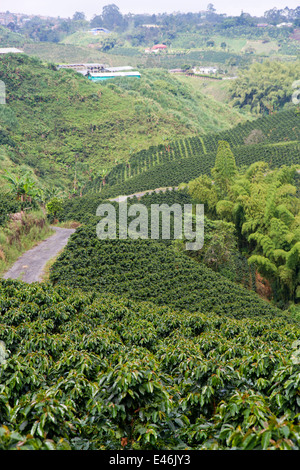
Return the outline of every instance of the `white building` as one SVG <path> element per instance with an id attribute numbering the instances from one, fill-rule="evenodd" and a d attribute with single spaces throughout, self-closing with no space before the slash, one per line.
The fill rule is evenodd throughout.
<path id="1" fill-rule="evenodd" d="M 0 48 L 0 54 L 4 54 L 17 53 L 23 53 L 23 51 L 16 48 Z"/>

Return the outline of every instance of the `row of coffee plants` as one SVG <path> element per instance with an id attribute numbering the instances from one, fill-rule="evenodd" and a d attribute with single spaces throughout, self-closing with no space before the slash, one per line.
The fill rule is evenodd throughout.
<path id="1" fill-rule="evenodd" d="M 70 239 L 68 245 L 52 267 L 50 277 L 51 282 L 55 284 L 63 284 L 86 291 L 109 292 L 125 296 L 140 301 L 152 301 L 159 305 L 169 305 L 175 308 L 183 308 L 191 311 L 214 312 L 220 315 L 229 315 L 237 318 L 259 316 L 267 316 L 272 317 L 281 311 L 261 299 L 253 292 L 237 285 L 206 266 L 186 256 L 185 251 L 178 251 L 174 247 L 153 239 L 101 240 L 97 238 L 96 229 L 96 216 L 88 225 L 82 225 Z"/>
<path id="2" fill-rule="evenodd" d="M 294 154 L 299 151 L 300 127 L 300 118 L 294 109 L 239 124 L 235 128 L 218 133 L 208 134 L 202 136 L 186 138 L 143 150 L 135 154 L 127 161 L 116 165 L 105 178 L 105 184 L 112 185 L 124 182 L 145 172 L 158 165 L 167 164 L 175 160 L 180 160 L 190 157 L 196 157 L 201 161 L 203 166 L 210 167 L 210 161 L 216 153 L 219 141 L 224 140 L 230 144 L 231 148 L 236 149 L 236 159 L 241 152 L 244 156 L 242 164 L 249 164 L 261 159 L 274 160 L 274 165 L 283 161 L 287 164 L 296 163 Z M 283 143 L 285 142 L 294 142 L 295 146 L 288 147 L 284 150 L 267 146 L 268 143 Z M 87 189 L 94 187 L 99 188 L 100 177 L 87 185 Z M 204 167 L 202 171 L 207 171 Z"/>
<path id="3" fill-rule="evenodd" d="M 204 247 L 199 252 L 193 253 L 184 250 L 184 243 L 177 244 L 176 248 L 184 253 L 205 264 L 226 277 L 253 290 L 256 290 L 256 277 L 254 268 L 248 265 L 247 260 L 244 255 L 240 254 L 237 247 L 238 243 L 233 224 L 229 224 L 222 221 L 215 221 L 208 219 L 205 215 L 205 238 Z M 105 201 L 95 194 L 87 194 L 82 197 L 64 201 L 62 209 L 59 215 L 59 221 L 66 221 L 75 220 L 83 223 L 89 223 L 94 220 L 97 222 L 96 213 L 97 207 Z M 186 189 L 175 190 L 167 190 L 165 191 L 153 192 L 145 195 L 140 198 L 135 197 L 131 197 L 127 199 L 128 208 L 131 204 L 141 203 L 148 208 L 149 219 L 148 224 L 149 229 L 151 228 L 150 214 L 151 204 L 167 204 L 170 208 L 174 204 L 180 204 L 183 212 L 184 208 L 184 204 L 192 204 L 192 199 Z M 170 240 L 159 240 L 166 244 L 171 244 L 173 239 L 173 211 L 170 215 L 171 228 L 170 235 Z M 118 212 L 118 205 L 114 204 L 117 210 Z M 160 235 L 161 233 L 161 219 L 160 221 Z M 151 236 L 150 229 L 149 231 L 149 239 Z M 217 260 L 215 254 L 218 253 Z"/>
<path id="4" fill-rule="evenodd" d="M 273 318 L 256 315 L 239 320 L 225 316 L 221 317 L 210 311 L 187 312 L 113 296 L 109 294 L 85 293 L 61 285 L 54 287 L 44 284 L 27 285 L 19 282 L 1 280 L 0 285 L 0 450 L 54 450 L 59 449 L 82 450 L 154 450 L 165 449 L 296 450 L 300 448 L 299 403 L 299 326 L 273 313 Z M 258 305 L 253 302 L 253 311 L 259 313 Z"/>
<path id="5" fill-rule="evenodd" d="M 109 198 L 124 194 L 131 194 L 136 192 L 155 188 L 177 186 L 182 183 L 187 183 L 192 180 L 203 174 L 211 175 L 211 170 L 215 165 L 216 152 L 211 152 L 206 154 L 196 154 L 190 157 L 168 161 L 164 164 L 156 165 L 149 169 L 144 169 L 144 171 L 122 182 L 112 185 L 114 186 L 106 185 L 101 191 L 100 196 Z M 238 167 L 250 166 L 252 164 L 259 161 L 264 161 L 268 163 L 271 168 L 277 168 L 286 165 L 300 164 L 300 146 L 299 142 L 288 142 L 290 143 L 267 144 L 255 144 L 247 146 L 233 147 L 232 150 Z M 98 184 L 94 188 L 98 193 Z"/>

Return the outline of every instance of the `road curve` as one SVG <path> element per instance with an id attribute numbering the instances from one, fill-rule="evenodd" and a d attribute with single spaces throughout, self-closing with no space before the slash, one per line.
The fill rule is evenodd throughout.
<path id="1" fill-rule="evenodd" d="M 40 243 L 35 247 L 23 254 L 9 270 L 3 276 L 4 279 L 18 279 L 26 283 L 41 282 L 46 263 L 57 255 L 66 245 L 70 236 L 75 232 L 75 229 L 68 229 L 53 226 L 52 228 L 56 233 Z M 157 188 L 153 190 L 148 190 L 125 196 L 120 196 L 116 198 L 108 199 L 111 201 L 121 202 L 134 197 L 140 198 L 146 194 L 165 192 L 168 190 L 178 190 L 178 187 L 166 187 L 164 188 Z"/>
<path id="2" fill-rule="evenodd" d="M 137 192 L 129 195 L 121 195 L 115 198 L 108 199 L 110 200 L 108 201 L 117 202 L 123 202 L 127 200 L 135 197 L 140 198 L 147 194 L 157 193 L 162 192 L 166 192 L 167 190 L 171 191 L 174 190 L 178 190 L 178 187 L 165 187 L 161 188 L 157 188 L 153 190 L 146 190 L 141 192 Z"/>
<path id="3" fill-rule="evenodd" d="M 42 279 L 43 271 L 47 262 L 58 254 L 66 245 L 70 236 L 75 232 L 75 229 L 69 229 L 57 227 L 51 227 L 56 232 L 47 239 L 43 241 L 33 248 L 23 254 L 2 278 L 7 279 L 18 279 L 27 283 L 40 282 Z"/>

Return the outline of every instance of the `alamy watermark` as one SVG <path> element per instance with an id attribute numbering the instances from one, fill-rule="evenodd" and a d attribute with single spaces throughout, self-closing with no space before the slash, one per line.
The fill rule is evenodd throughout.
<path id="1" fill-rule="evenodd" d="M 166 204 L 151 204 L 150 208 L 140 203 L 133 204 L 128 207 L 126 200 L 119 203 L 118 212 L 112 203 L 105 203 L 98 206 L 96 215 L 101 218 L 96 227 L 97 236 L 100 240 L 111 239 L 150 239 L 154 240 L 163 239 L 163 240 L 180 239 L 185 241 L 186 250 L 199 250 L 203 247 L 204 241 L 204 204 L 174 204 L 170 206 Z"/>
<path id="2" fill-rule="evenodd" d="M 0 80 L 0 105 L 2 105 L 6 104 L 6 87 L 4 82 Z"/>

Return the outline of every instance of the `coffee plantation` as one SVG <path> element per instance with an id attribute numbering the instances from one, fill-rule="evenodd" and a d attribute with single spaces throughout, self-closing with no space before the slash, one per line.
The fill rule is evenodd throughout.
<path id="1" fill-rule="evenodd" d="M 93 450 L 226 449 L 262 449 L 299 450 L 299 362 L 296 354 L 300 327 L 291 320 L 275 315 L 271 318 L 258 317 L 234 318 L 213 313 L 189 312 L 109 294 L 87 293 L 60 285 L 55 287 L 45 284 L 26 285 L 17 281 L 0 281 L 0 341 L 4 342 L 8 352 L 6 362 L 0 365 L 1 388 L 0 399 L 2 421 L 0 429 L 0 450 L 26 449 L 30 450 L 75 449 Z"/>

